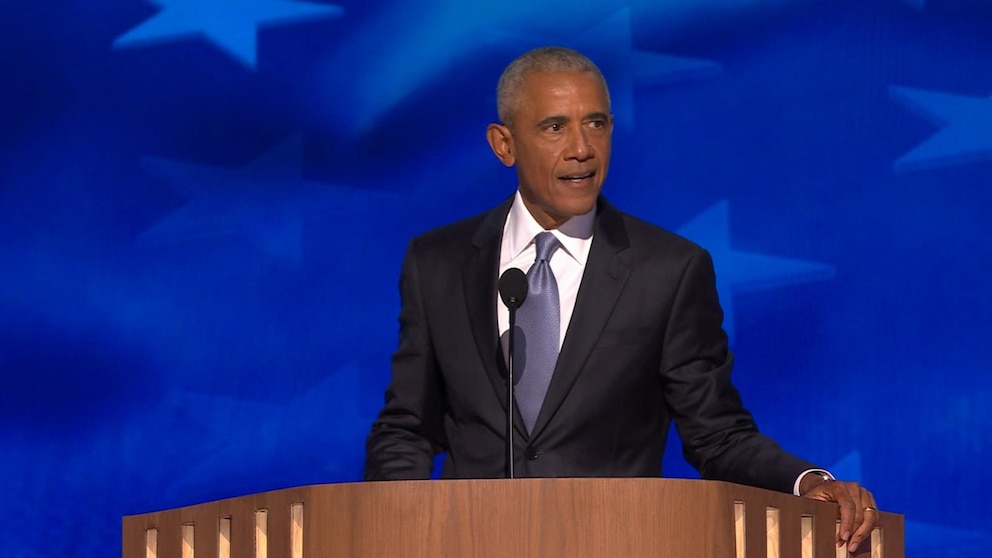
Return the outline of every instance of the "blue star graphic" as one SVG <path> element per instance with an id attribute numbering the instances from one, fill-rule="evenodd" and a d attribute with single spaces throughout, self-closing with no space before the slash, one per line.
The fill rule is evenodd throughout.
<path id="1" fill-rule="evenodd" d="M 352 478 L 359 473 L 362 456 L 361 447 L 376 410 L 377 399 L 362 393 L 359 380 L 364 374 L 359 363 L 351 362 L 338 368 L 319 383 L 287 400 L 277 401 L 259 401 L 246 398 L 198 393 L 175 390 L 163 399 L 157 411 L 156 422 L 182 430 L 193 427 L 197 429 L 197 440 L 187 450 L 194 465 L 185 469 L 182 475 L 172 478 L 166 492 L 174 494 L 195 493 L 219 482 L 265 483 L 272 473 L 296 478 L 279 480 L 293 484 L 313 483 L 315 478 Z M 252 463 L 242 473 L 242 478 L 232 478 L 231 471 L 239 464 Z M 292 471 L 272 471 L 273 467 L 285 466 L 288 461 L 302 466 Z M 153 471 L 160 459 L 148 466 Z M 196 417 L 194 424 L 184 417 Z"/>
<path id="2" fill-rule="evenodd" d="M 713 61 L 640 51 L 633 48 L 631 14 L 631 8 L 623 8 L 580 37 L 574 46 L 578 50 L 590 56 L 602 70 L 609 85 L 616 123 L 621 129 L 632 130 L 635 122 L 634 84 L 660 84 L 691 79 L 711 77 L 722 73 L 722 65 Z"/>
<path id="3" fill-rule="evenodd" d="M 827 468 L 837 479 L 846 481 L 863 482 L 862 465 L 861 452 L 856 449 L 840 459 L 840 460 Z"/>
<path id="4" fill-rule="evenodd" d="M 387 203 L 390 195 L 357 188 L 307 181 L 302 178 L 302 148 L 300 138 L 295 136 L 243 168 L 235 169 L 192 164 L 156 158 L 145 158 L 143 162 L 148 171 L 190 196 L 191 201 L 144 232 L 137 239 L 139 245 L 163 244 L 229 235 L 241 235 L 253 239 L 262 250 L 272 256 L 298 264 L 302 257 L 302 231 L 306 216 L 335 214 L 343 218 L 354 218 L 364 208 L 370 211 Z"/>
<path id="5" fill-rule="evenodd" d="M 353 133 L 361 134 L 375 126 L 383 116 L 410 96 L 437 81 L 444 79 L 461 64 L 477 64 L 480 56 L 486 52 L 499 53 L 505 59 L 507 51 L 517 51 L 521 33 L 532 36 L 533 26 L 550 22 L 555 28 L 578 29 L 593 14 L 601 12 L 602 8 L 569 0 L 545 0 L 536 3 L 526 0 L 502 0 L 485 2 L 434 2 L 398 3 L 376 13 L 359 33 L 348 38 L 323 65 L 323 75 L 316 84 L 343 101 L 337 105 L 343 108 L 330 114 L 336 125 L 346 123 Z M 343 76 L 348 85 L 343 92 L 340 84 Z"/>
<path id="6" fill-rule="evenodd" d="M 726 200 L 722 200 L 699 215 L 679 229 L 678 233 L 696 242 L 711 252 L 718 278 L 717 285 L 719 297 L 725 314 L 724 327 L 729 337 L 733 338 L 735 329 L 734 323 L 733 294 L 743 292 L 765 290 L 787 285 L 831 278 L 834 274 L 834 266 L 818 263 L 737 251 L 730 247 L 729 218 L 729 205 Z"/>
<path id="7" fill-rule="evenodd" d="M 633 126 L 633 87 L 635 83 L 661 83 L 720 74 L 722 66 L 716 62 L 644 52 L 632 49 L 631 9 L 606 10 L 600 5 L 576 4 L 567 0 L 548 0 L 538 3 L 509 0 L 484 4 L 438 3 L 425 7 L 415 4 L 384 12 L 370 24 L 366 33 L 347 42 L 325 65 L 326 76 L 321 83 L 339 84 L 341 72 L 347 72 L 349 85 L 361 93 L 340 103 L 348 110 L 333 115 L 336 123 L 347 122 L 356 134 L 369 130 L 391 109 L 459 64 L 471 64 L 481 51 L 521 53 L 527 49 L 546 44 L 573 46 L 586 53 L 601 66 L 609 82 L 619 125 L 626 129 Z M 379 36 L 390 36 L 390 47 L 384 47 Z M 352 67 L 357 59 L 369 61 L 358 67 Z M 342 92 L 335 88 L 334 95 L 341 99 Z M 599 22 L 590 29 L 589 20 Z"/>
<path id="8" fill-rule="evenodd" d="M 633 48 L 632 16 L 630 8 L 622 8 L 574 39 L 563 36 L 524 40 L 519 40 L 522 50 L 548 44 L 558 44 L 571 47 L 589 56 L 600 67 L 609 86 L 615 123 L 620 129 L 633 130 L 636 121 L 634 91 L 635 85 L 670 83 L 687 80 L 713 77 L 723 72 L 722 64 L 713 61 L 641 51 Z"/>
<path id="9" fill-rule="evenodd" d="M 256 64 L 257 38 L 257 27 L 265 25 L 340 16 L 344 10 L 337 6 L 279 0 L 242 0 L 237 2 L 229 0 L 148 0 L 163 9 L 158 14 L 114 40 L 114 48 L 137 46 L 153 43 L 176 41 L 198 36 L 204 37 L 248 67 L 254 69 Z"/>
<path id="10" fill-rule="evenodd" d="M 941 127 L 940 131 L 897 160 L 894 165 L 895 171 L 902 171 L 935 166 L 956 164 L 992 158 L 992 97 L 974 97 L 902 87 L 891 87 L 890 92 L 893 99 Z"/>

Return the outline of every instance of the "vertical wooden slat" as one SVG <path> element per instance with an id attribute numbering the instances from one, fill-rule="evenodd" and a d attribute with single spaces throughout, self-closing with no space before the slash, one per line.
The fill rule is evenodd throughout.
<path id="1" fill-rule="evenodd" d="M 268 511 L 263 509 L 255 511 L 255 558 L 268 558 Z"/>
<path id="2" fill-rule="evenodd" d="M 746 554 L 745 535 L 745 518 L 746 512 L 744 502 L 737 501 L 734 505 L 735 521 L 735 538 L 736 558 L 745 558 Z"/>
<path id="3" fill-rule="evenodd" d="M 291 531 L 290 535 L 291 543 L 291 558 L 303 558 L 303 540 L 304 532 L 303 503 L 296 503 L 291 505 L 290 513 L 291 517 Z"/>
<path id="4" fill-rule="evenodd" d="M 803 514 L 800 519 L 801 539 L 801 558 L 814 558 L 815 554 L 814 547 L 815 532 L 814 531 L 814 517 L 809 515 Z"/>
<path id="5" fill-rule="evenodd" d="M 781 515 L 779 509 L 772 507 L 766 507 L 766 554 L 767 558 L 779 558 L 781 555 L 781 540 L 782 536 L 781 527 Z"/>
<path id="6" fill-rule="evenodd" d="M 836 548 L 835 558 L 849 558 L 850 554 L 847 550 L 846 544 Z M 840 522 L 839 520 L 835 522 L 834 534 L 835 532 L 835 537 L 840 537 Z"/>
<path id="7" fill-rule="evenodd" d="M 880 528 L 876 527 L 871 534 L 871 558 L 885 558 L 884 543 L 884 531 Z"/>
<path id="8" fill-rule="evenodd" d="M 218 558 L 231 558 L 231 544 L 232 518 L 229 516 L 223 516 L 218 519 L 218 536 L 217 540 L 218 552 Z"/>
<path id="9" fill-rule="evenodd" d="M 192 523 L 185 523 L 181 525 L 182 533 L 182 558 L 195 558 L 195 525 Z"/>
<path id="10" fill-rule="evenodd" d="M 145 554 L 146 558 L 158 558 L 158 529 L 147 529 L 145 533 Z"/>

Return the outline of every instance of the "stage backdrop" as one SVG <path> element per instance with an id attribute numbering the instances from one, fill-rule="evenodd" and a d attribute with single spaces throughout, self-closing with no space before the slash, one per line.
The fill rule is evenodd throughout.
<path id="1" fill-rule="evenodd" d="M 397 282 L 401 259 L 411 235 L 494 206 L 515 190 L 515 174 L 499 165 L 484 141 L 484 128 L 495 119 L 495 84 L 502 68 L 520 52 L 546 43 L 577 47 L 599 62 L 611 86 L 616 118 L 613 162 L 604 192 L 619 207 L 695 240 L 712 251 L 737 364 L 735 379 L 762 429 L 790 450 L 871 487 L 882 507 L 907 513 L 909 557 L 985 557 L 992 554 L 988 464 L 992 461 L 992 382 L 989 371 L 992 168 L 992 4 L 976 0 L 550 0 L 451 1 L 447 0 L 3 0 L 0 42 L 0 556 L 117 556 L 120 516 L 301 484 L 359 480 L 365 435 L 382 399 L 397 338 Z M 693 476 L 674 443 L 666 458 L 666 475 Z"/>

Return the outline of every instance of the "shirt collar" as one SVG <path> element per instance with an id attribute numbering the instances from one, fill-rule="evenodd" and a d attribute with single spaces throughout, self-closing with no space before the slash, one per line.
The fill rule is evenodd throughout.
<path id="1" fill-rule="evenodd" d="M 596 213 L 596 207 L 585 214 L 572 217 L 557 228 L 550 231 L 554 234 L 561 244 L 563 249 L 567 253 L 580 264 L 584 266 L 589 252 L 588 248 L 592 238 Z M 534 218 L 527 209 L 518 190 L 515 195 L 508 215 L 506 224 L 507 238 L 510 259 L 516 258 L 531 244 L 535 236 L 545 230 Z"/>

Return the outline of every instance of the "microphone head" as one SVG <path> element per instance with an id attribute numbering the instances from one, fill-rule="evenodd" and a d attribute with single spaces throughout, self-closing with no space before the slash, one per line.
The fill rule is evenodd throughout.
<path id="1" fill-rule="evenodd" d="M 500 277 L 498 283 L 498 288 L 499 294 L 504 304 L 511 309 L 517 309 L 522 305 L 528 294 L 528 282 L 525 273 L 517 268 L 509 268 Z"/>

